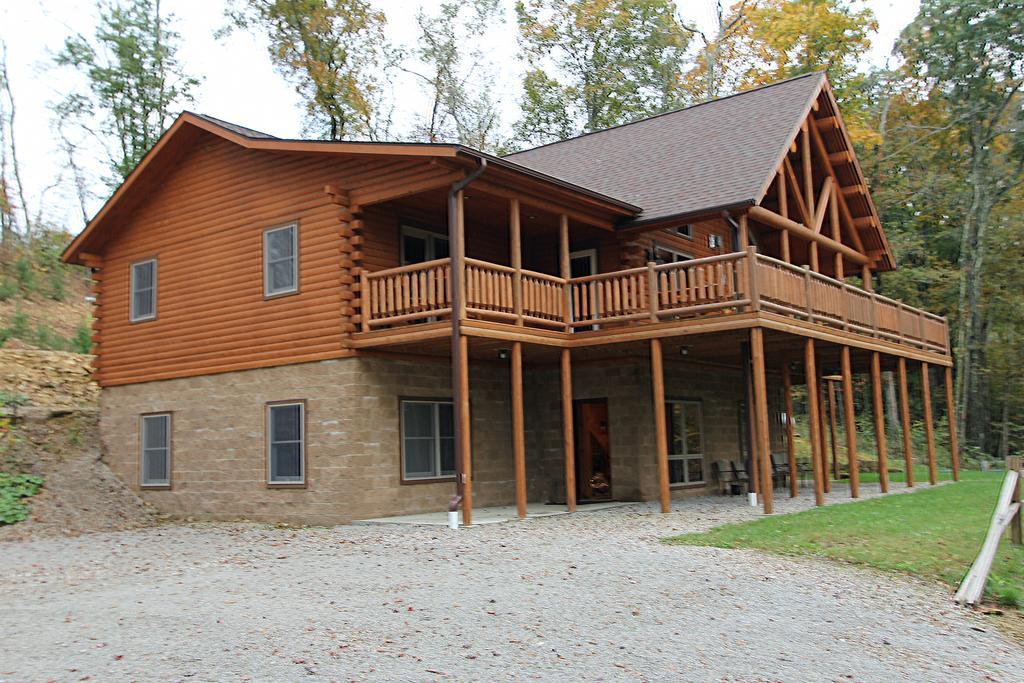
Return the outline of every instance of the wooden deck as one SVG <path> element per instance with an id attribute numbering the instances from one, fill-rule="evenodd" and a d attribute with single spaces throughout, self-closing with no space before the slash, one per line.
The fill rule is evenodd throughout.
<path id="1" fill-rule="evenodd" d="M 759 325 L 844 342 L 858 339 L 897 353 L 903 349 L 909 357 L 949 360 L 948 322 L 942 317 L 836 279 L 749 250 L 677 263 L 655 265 L 570 279 L 467 258 L 465 268 L 466 332 L 565 347 L 671 335 L 683 332 L 704 333 Z M 365 348 L 448 335 L 451 313 L 451 259 L 442 259 L 414 265 L 361 274 L 362 303 L 361 331 L 353 336 L 354 346 Z"/>

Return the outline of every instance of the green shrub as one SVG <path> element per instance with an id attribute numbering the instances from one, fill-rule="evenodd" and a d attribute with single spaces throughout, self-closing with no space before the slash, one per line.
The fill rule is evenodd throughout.
<path id="1" fill-rule="evenodd" d="M 32 262 L 28 256 L 21 256 L 15 263 L 15 271 L 18 284 L 20 290 L 26 296 L 30 295 L 36 291 L 36 280 L 35 273 Z"/>
<path id="2" fill-rule="evenodd" d="M 86 322 L 82 322 L 78 326 L 74 335 L 69 342 L 69 347 L 71 351 L 82 354 L 90 354 L 92 351 L 92 341 L 91 337 L 92 333 L 91 326 Z"/>
<path id="3" fill-rule="evenodd" d="M 34 345 L 42 349 L 55 350 L 65 350 L 68 345 L 67 340 L 44 323 L 39 323 L 32 338 Z"/>
<path id="4" fill-rule="evenodd" d="M 60 266 L 55 266 L 49 271 L 47 276 L 48 282 L 48 296 L 55 301 L 64 301 L 67 296 L 67 289 L 65 283 L 65 274 L 63 270 Z"/>
<path id="5" fill-rule="evenodd" d="M 0 301 L 8 300 L 16 296 L 19 290 L 17 283 L 9 278 L 0 279 Z"/>
<path id="6" fill-rule="evenodd" d="M 43 486 L 43 478 L 32 475 L 15 475 L 0 473 L 0 525 L 7 524 L 13 524 L 28 518 L 28 507 L 24 499 L 36 495 Z"/>
<path id="7" fill-rule="evenodd" d="M 7 327 L 0 328 L 0 343 L 12 338 L 21 339 L 27 339 L 31 331 L 31 322 L 27 314 L 23 311 L 19 309 L 11 316 L 10 323 Z"/>

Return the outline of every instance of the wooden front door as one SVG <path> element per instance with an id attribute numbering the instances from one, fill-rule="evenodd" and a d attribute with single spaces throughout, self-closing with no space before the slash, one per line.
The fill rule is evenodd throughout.
<path id="1" fill-rule="evenodd" d="M 607 399 L 576 400 L 575 409 L 575 432 L 577 496 L 579 501 L 598 500 L 610 500 L 612 496 L 608 408 Z"/>

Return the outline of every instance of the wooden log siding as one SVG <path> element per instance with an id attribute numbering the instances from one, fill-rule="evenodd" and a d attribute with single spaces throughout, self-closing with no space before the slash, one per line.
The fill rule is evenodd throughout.
<path id="1" fill-rule="evenodd" d="M 358 216 L 345 205 L 351 195 L 380 182 L 403 183 L 402 168 L 412 175 L 449 172 L 421 159 L 379 158 L 278 154 L 249 150 L 206 134 L 161 181 L 158 189 L 124 218 L 118 237 L 102 247 L 101 301 L 94 333 L 103 346 L 102 360 L 97 362 L 97 378 L 104 386 L 338 357 L 352 352 L 346 348 L 346 335 L 356 327 L 359 304 L 358 272 L 365 262 L 365 237 Z M 293 222 L 299 225 L 299 293 L 265 301 L 263 294 L 262 242 L 264 229 Z M 152 321 L 134 324 L 128 320 L 130 263 L 148 257 L 158 258 L 157 317 Z"/>

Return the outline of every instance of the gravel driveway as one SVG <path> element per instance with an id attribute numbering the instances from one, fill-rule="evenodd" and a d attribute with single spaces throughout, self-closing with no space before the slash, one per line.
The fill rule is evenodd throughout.
<path id="1" fill-rule="evenodd" d="M 385 526 L 298 530 L 223 524 L 177 526 L 0 544 L 0 681 L 12 680 L 470 680 L 909 680 L 916 681 L 1023 680 L 1024 652 L 966 610 L 952 607 L 946 590 L 934 585 L 823 562 L 783 559 L 755 552 L 660 546 L 656 538 L 757 515 L 737 499 L 710 498 L 680 503 L 666 516 L 645 505 L 463 530 Z M 803 508 L 810 502 L 807 497 L 778 503 L 783 512 Z"/>

